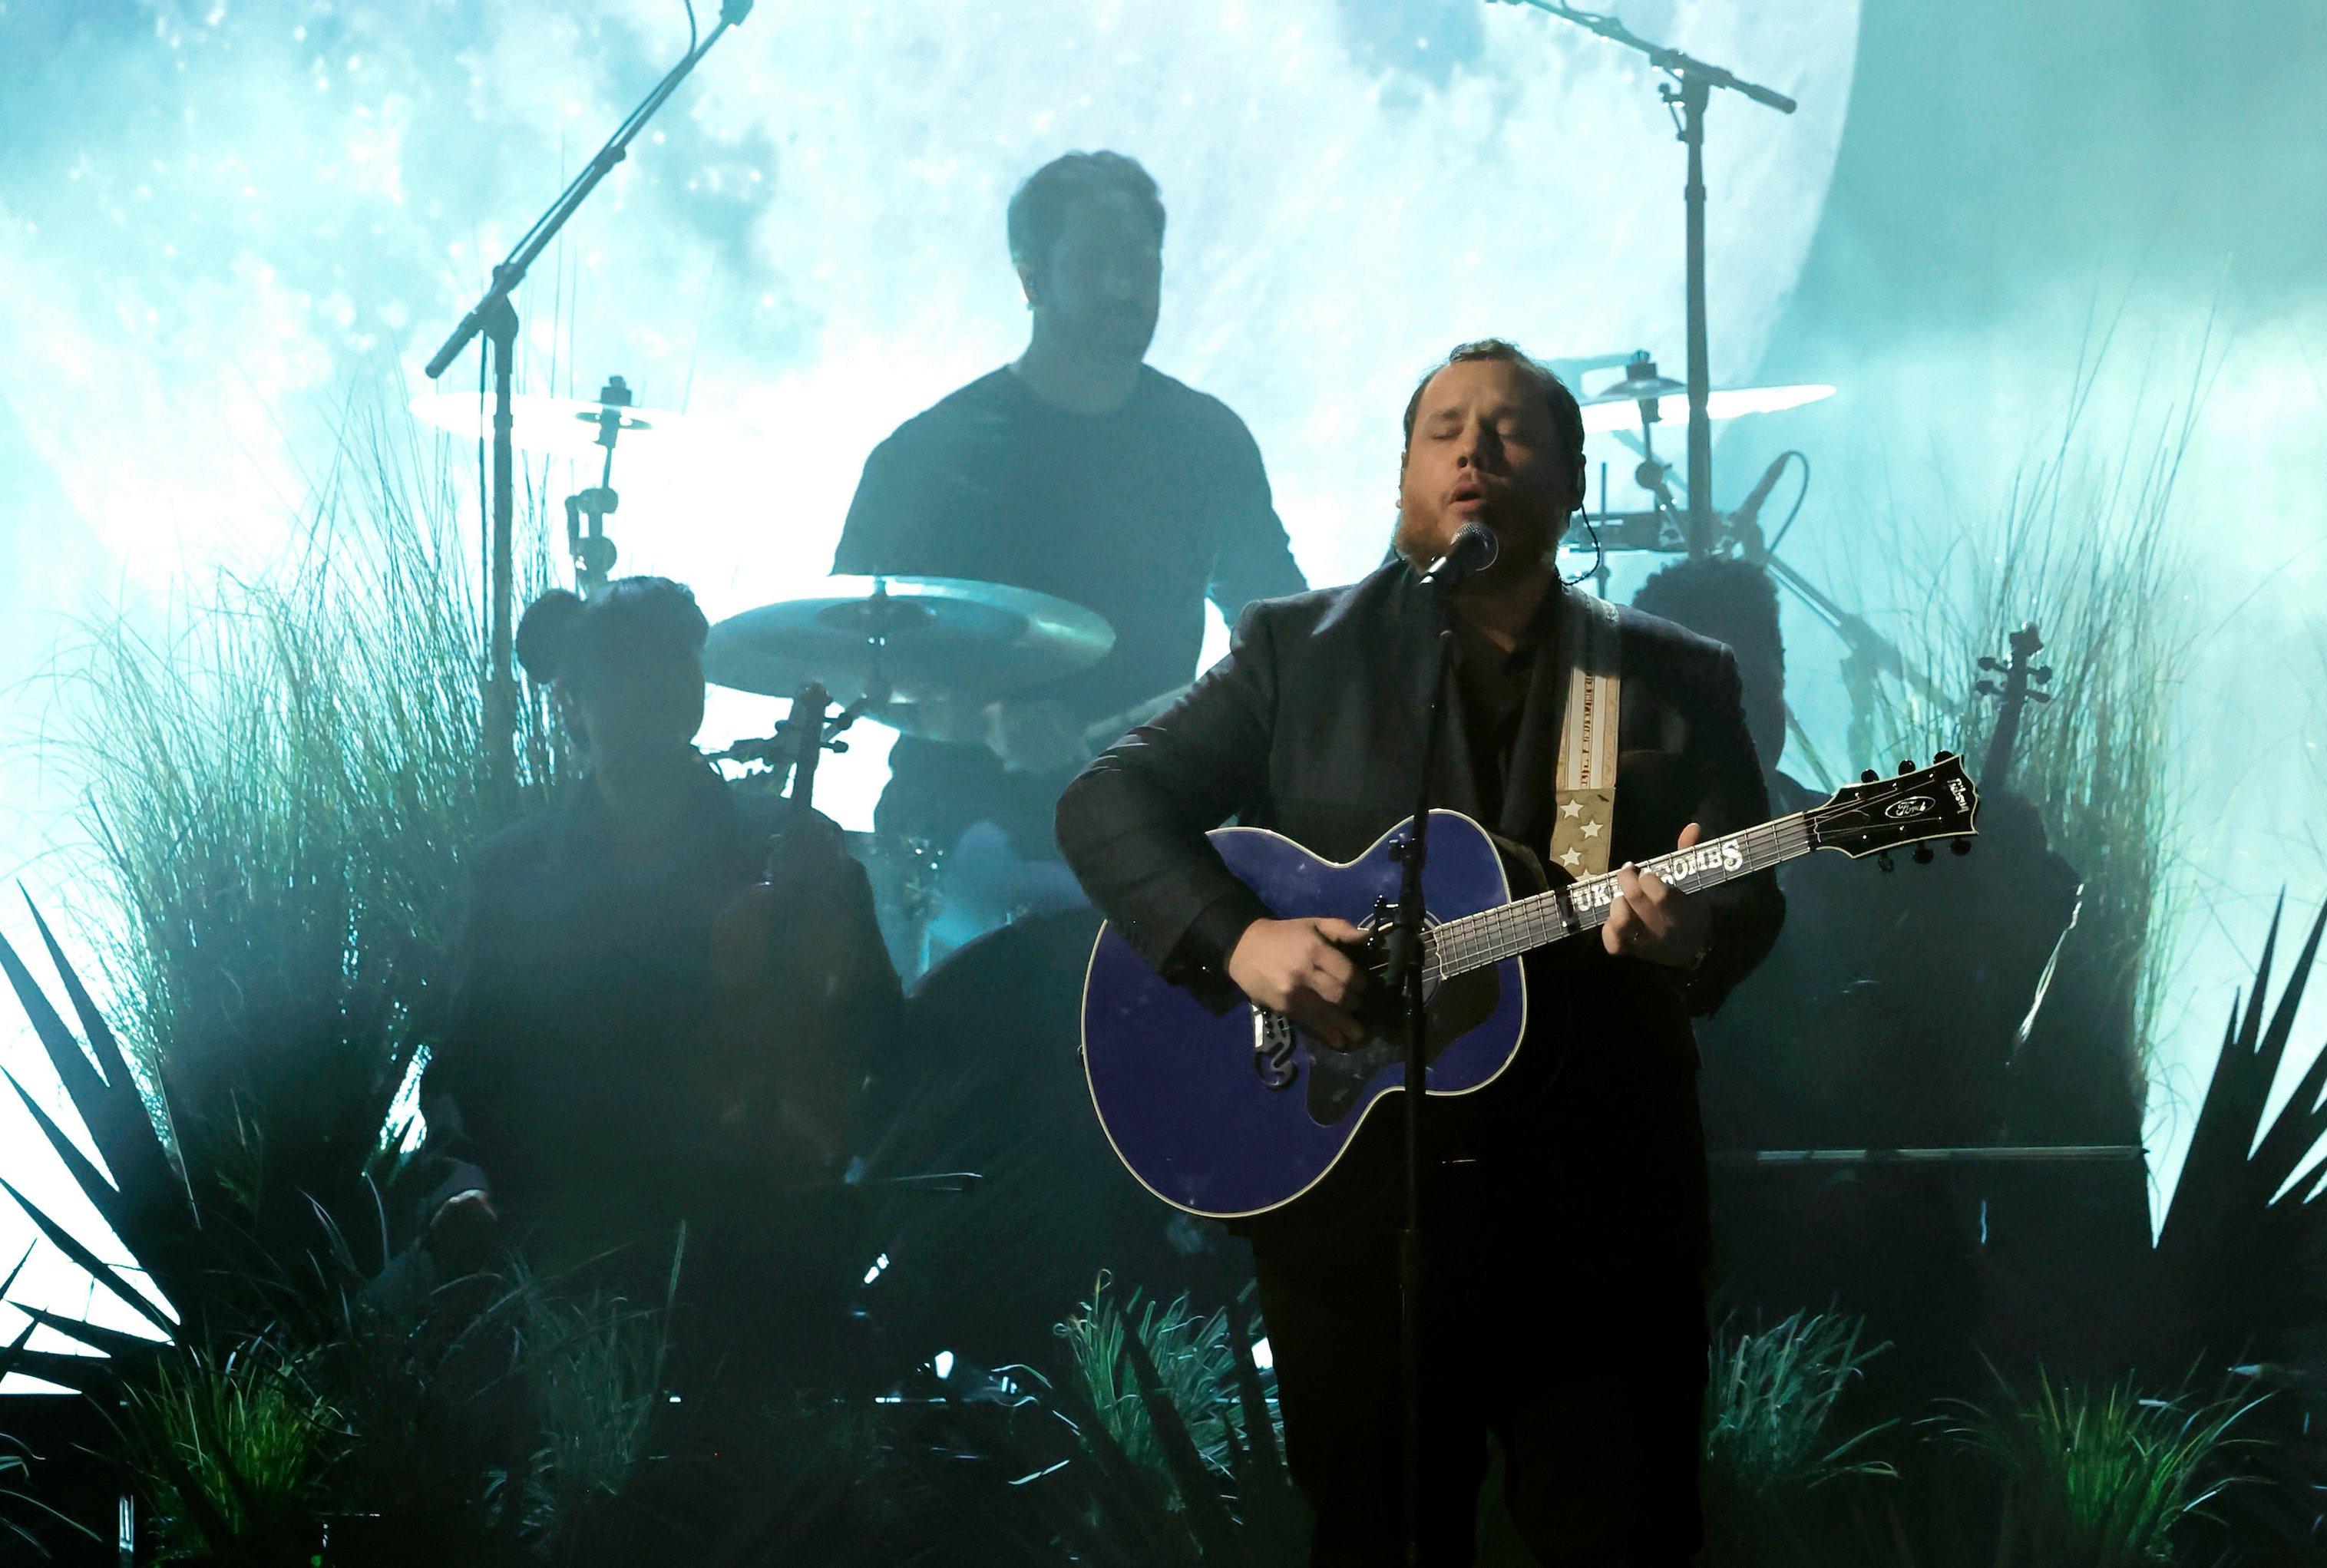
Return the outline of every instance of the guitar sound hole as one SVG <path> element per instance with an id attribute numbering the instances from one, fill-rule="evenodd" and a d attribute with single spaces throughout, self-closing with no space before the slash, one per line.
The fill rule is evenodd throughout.
<path id="1" fill-rule="evenodd" d="M 1403 1024 L 1394 1016 L 1375 1021 L 1363 1045 L 1346 1051 L 1312 1046 L 1307 1100 L 1310 1115 L 1321 1126 L 1337 1125 L 1367 1099 L 1369 1087 L 1385 1074 L 1402 1069 L 1404 1049 Z M 1425 1062 L 1434 1062 L 1447 1045 L 1492 1015 L 1500 999 L 1500 987 L 1497 966 L 1472 970 L 1429 989 L 1425 996 L 1426 1039 Z"/>

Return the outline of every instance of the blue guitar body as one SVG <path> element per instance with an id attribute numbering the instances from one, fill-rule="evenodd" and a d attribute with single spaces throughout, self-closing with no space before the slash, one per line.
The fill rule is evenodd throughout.
<path id="1" fill-rule="evenodd" d="M 1402 1025 L 1388 1007 L 1378 1031 L 1351 1052 L 1316 1045 L 1283 1017 L 1243 1003 L 1217 1014 L 1181 988 L 1162 980 L 1110 925 L 1102 929 L 1087 972 L 1082 1019 L 1083 1059 L 1094 1106 L 1117 1155 L 1159 1199 L 1192 1213 L 1220 1218 L 1252 1216 L 1289 1203 L 1322 1181 L 1341 1157 L 1369 1112 L 1405 1085 Z M 1283 917 L 1338 917 L 1362 926 L 1396 900 L 1400 873 L 1392 848 L 1406 831 L 1403 824 L 1351 863 L 1328 863 L 1273 831 L 1229 827 L 1209 835 L 1230 871 Z M 1469 1095 L 1493 1080 L 1514 1060 L 1526 1026 L 1527 1002 L 1519 959 L 1510 958 L 1452 977 L 1429 994 L 1428 1093 Z M 1423 891 L 1433 924 L 1503 905 L 1512 895 L 1491 836 L 1472 819 L 1450 811 L 1432 812 Z"/>

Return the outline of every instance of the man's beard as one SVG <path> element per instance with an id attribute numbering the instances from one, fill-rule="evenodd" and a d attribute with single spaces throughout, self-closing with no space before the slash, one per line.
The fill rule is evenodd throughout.
<path id="1" fill-rule="evenodd" d="M 1392 551 L 1410 565 L 1420 566 L 1442 553 L 1443 549 L 1434 545 L 1426 545 L 1422 542 L 1419 530 L 1401 507 L 1393 530 Z"/>
<path id="2" fill-rule="evenodd" d="M 1128 313 L 1102 314 L 1076 323 L 1073 338 L 1079 353 L 1091 359 L 1143 362 L 1155 333 L 1156 320 Z"/>
<path id="3" fill-rule="evenodd" d="M 1500 551 L 1499 562 L 1485 574 L 1502 580 L 1532 565 L 1549 562 L 1557 545 L 1558 532 L 1547 527 L 1543 530 L 1541 546 L 1530 550 L 1527 542 L 1535 530 L 1527 518 L 1512 522 L 1482 515 L 1474 519 L 1494 530 Z M 1393 534 L 1392 549 L 1400 559 L 1419 569 L 1446 553 L 1460 527 L 1444 529 L 1444 537 L 1426 536 L 1401 507 Z"/>

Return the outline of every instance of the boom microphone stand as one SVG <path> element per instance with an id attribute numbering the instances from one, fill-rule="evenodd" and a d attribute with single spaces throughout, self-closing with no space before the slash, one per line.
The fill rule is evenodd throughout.
<path id="1" fill-rule="evenodd" d="M 1687 537 L 1691 557 L 1711 555 L 1717 542 L 1717 517 L 1712 507 L 1712 434 L 1706 408 L 1710 387 L 1706 292 L 1706 188 L 1704 173 L 1704 117 L 1712 89 L 1727 89 L 1786 114 L 1796 111 L 1797 101 L 1771 89 L 1740 79 L 1728 70 L 1637 36 L 1614 17 L 1582 11 L 1554 0 L 1489 0 L 1490 4 L 1525 5 L 1555 15 L 1649 57 L 1650 63 L 1675 79 L 1660 87 L 1662 101 L 1674 108 L 1677 137 L 1687 148 L 1686 249 L 1687 305 L 1687 378 L 1688 404 Z"/>
<path id="2" fill-rule="evenodd" d="M 428 379 L 436 380 L 480 332 L 485 337 L 492 362 L 493 397 L 489 649 L 483 703 L 484 740 L 491 778 L 504 790 L 513 782 L 516 695 L 512 661 L 514 621 L 512 376 L 519 322 L 512 297 L 536 259 L 609 173 L 625 159 L 630 143 L 722 36 L 748 15 L 754 0 L 724 0 L 720 21 L 706 37 L 692 38 L 686 54 L 616 129 L 606 144 L 520 239 L 507 259 L 493 269 L 491 285 L 424 368 Z"/>

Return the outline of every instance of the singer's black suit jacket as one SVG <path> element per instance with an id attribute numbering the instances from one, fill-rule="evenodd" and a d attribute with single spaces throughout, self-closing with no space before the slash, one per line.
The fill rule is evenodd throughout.
<path id="1" fill-rule="evenodd" d="M 1354 859 L 1412 811 L 1440 609 L 1404 565 L 1393 562 L 1355 585 L 1253 604 L 1239 621 L 1229 653 L 1173 707 L 1097 759 L 1066 790 L 1056 814 L 1060 845 L 1093 900 L 1152 965 L 1219 1004 L 1234 999 L 1220 972 L 1228 950 L 1252 918 L 1313 912 L 1268 910 L 1223 866 L 1202 834 L 1229 819 L 1280 831 L 1328 859 Z M 1770 949 L 1783 915 L 1775 879 L 1765 873 L 1696 894 L 1715 906 L 1710 950 L 1694 976 L 1603 953 L 1593 938 L 1572 940 L 1530 966 L 1530 1038 L 1519 1067 L 1448 1123 L 1475 1122 L 1464 1135 L 1499 1144 L 1567 1128 L 1597 1145 L 1631 1126 L 1687 1129 L 1683 1143 L 1695 1144 L 1694 1049 L 1687 1017 L 1712 1008 Z M 1769 816 L 1762 777 L 1743 716 L 1736 660 L 1724 647 L 1629 608 L 1618 611 L 1622 680 L 1612 864 L 1668 851 L 1692 819 L 1711 837 L 1758 824 Z M 1540 858 L 1547 852 L 1559 723 L 1569 676 L 1555 634 L 1534 666 L 1497 819 L 1483 825 Z M 1434 804 L 1478 816 L 1481 796 L 1460 701 L 1454 701 L 1431 794 Z"/>
<path id="2" fill-rule="evenodd" d="M 1352 859 L 1412 811 L 1439 610 L 1403 565 L 1390 564 L 1356 584 L 1253 604 L 1240 620 L 1229 653 L 1170 709 L 1097 759 L 1068 789 L 1057 809 L 1059 840 L 1092 898 L 1152 965 L 1190 976 L 1218 963 L 1246 921 L 1269 912 L 1225 868 L 1201 835 L 1229 819 L 1280 831 L 1329 859 Z M 1665 621 L 1618 609 L 1622 677 L 1618 795 L 1612 864 L 1668 851 L 1692 819 L 1711 837 L 1758 824 L 1769 814 L 1762 777 L 1743 716 L 1736 660 L 1726 649 Z M 1541 856 L 1548 845 L 1558 730 L 1569 672 L 1556 656 L 1537 660 L 1494 832 Z M 1712 948 L 1688 991 L 1696 1011 L 1708 1011 L 1769 949 L 1783 912 L 1773 878 L 1762 874 L 1699 894 L 1716 906 Z M 1459 701 L 1453 703 L 1432 791 L 1433 804 L 1478 816 L 1481 797 Z"/>
<path id="3" fill-rule="evenodd" d="M 1642 1561 L 1683 1562 L 1696 1536 L 1696 1460 L 1707 1343 L 1702 1294 L 1710 1230 L 1688 1012 L 1708 1010 L 1769 949 L 1783 911 L 1772 877 L 1765 873 L 1697 894 L 1715 906 L 1710 951 L 1693 980 L 1572 939 L 1528 963 L 1528 1036 L 1517 1064 L 1479 1095 L 1431 1102 L 1426 1142 L 1438 1169 L 1425 1190 L 1428 1320 L 1425 1358 L 1431 1451 L 1485 1461 L 1484 1425 L 1493 1424 L 1511 1469 L 1514 1516 L 1551 1541 L 1630 1535 Z M 1233 1000 L 1218 966 L 1248 920 L 1266 913 L 1201 836 L 1227 817 L 1275 829 L 1335 860 L 1357 856 L 1412 811 L 1439 610 L 1400 565 L 1351 587 L 1255 604 L 1242 617 L 1230 653 L 1170 710 L 1097 760 L 1067 790 L 1057 811 L 1058 841 L 1093 898 L 1151 962 L 1218 1001 Z M 1397 1533 L 1397 1414 L 1378 1370 L 1399 1354 L 1397 1115 L 1373 1115 L 1343 1165 L 1313 1194 L 1248 1226 L 1295 1477 L 1318 1508 L 1319 1561 L 1370 1561 Z M 1623 680 L 1613 852 L 1619 863 L 1667 850 L 1691 819 L 1714 836 L 1764 819 L 1764 786 L 1742 713 L 1736 661 L 1725 649 L 1646 615 L 1620 615 Z M 1459 701 L 1432 790 L 1434 803 L 1479 815 L 1481 766 L 1502 771 L 1499 835 L 1541 855 L 1547 849 L 1560 710 L 1566 688 L 1556 602 L 1536 623 L 1537 652 L 1509 745 L 1474 753 Z M 1622 1342 L 1621 1372 L 1542 1356 L 1544 1344 Z M 1474 1504 L 1458 1485 L 1443 1499 L 1454 1560 Z M 1591 1464 L 1546 1434 L 1592 1432 Z"/>

